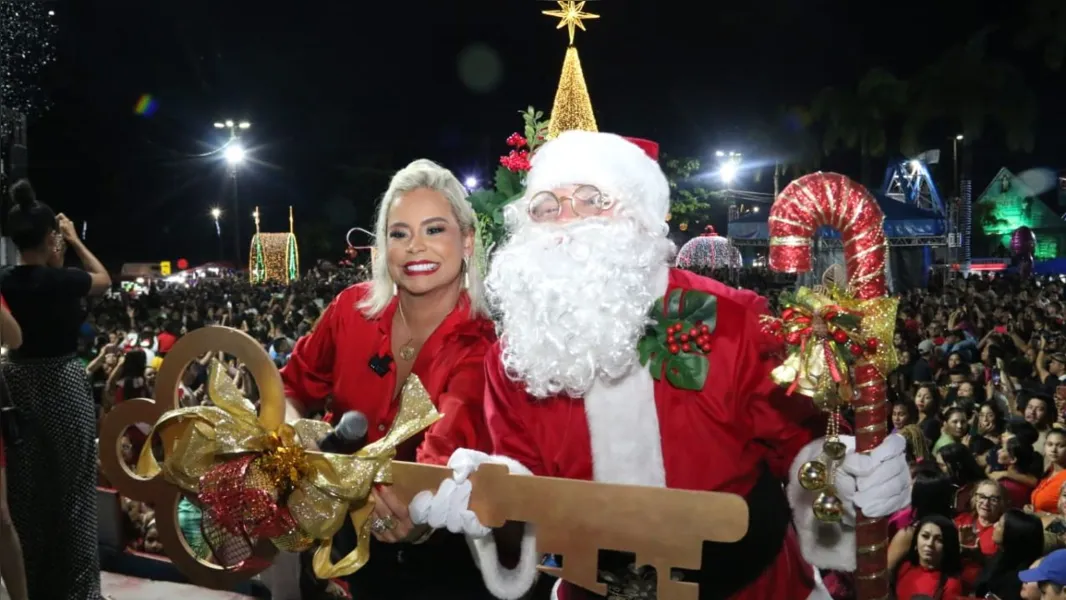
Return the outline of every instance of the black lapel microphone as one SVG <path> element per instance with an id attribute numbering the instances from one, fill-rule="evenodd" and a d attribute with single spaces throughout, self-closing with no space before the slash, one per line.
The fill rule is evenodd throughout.
<path id="1" fill-rule="evenodd" d="M 371 370 L 381 377 L 385 377 L 388 373 L 393 359 L 390 355 L 385 354 L 378 356 L 372 356 L 368 364 Z"/>
<path id="2" fill-rule="evenodd" d="M 339 454 L 352 454 L 360 450 L 365 443 L 368 431 L 368 422 L 366 416 L 358 411 L 348 411 L 342 415 L 332 432 L 321 439 L 317 442 L 319 449 L 323 452 Z"/>

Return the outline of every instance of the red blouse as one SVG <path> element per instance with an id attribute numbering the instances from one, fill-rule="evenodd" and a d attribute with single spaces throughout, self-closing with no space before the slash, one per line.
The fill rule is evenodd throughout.
<path id="1" fill-rule="evenodd" d="M 899 568 L 896 583 L 896 600 L 911 600 L 913 596 L 923 595 L 941 600 L 957 600 L 963 595 L 963 587 L 960 578 L 949 577 L 940 596 L 935 595 L 941 574 L 939 571 L 928 570 L 906 561 Z"/>
<path id="2" fill-rule="evenodd" d="M 314 410 L 320 409 L 328 397 L 332 398 L 331 410 L 336 419 L 346 411 L 357 410 L 365 415 L 369 424 L 368 443 L 382 438 L 392 425 L 399 408 L 399 399 L 393 399 L 397 376 L 395 363 L 390 361 L 388 373 L 381 377 L 368 366 L 373 357 L 391 355 L 391 325 L 398 303 L 395 298 L 377 318 L 367 318 L 357 305 L 370 291 L 370 283 L 361 283 L 342 291 L 325 310 L 312 332 L 297 342 L 288 362 L 281 372 L 287 396 Z M 398 459 L 445 465 L 456 448 L 491 450 L 483 412 L 485 354 L 495 340 L 492 321 L 482 318 L 471 318 L 469 300 L 465 296 L 424 343 L 411 371 L 419 377 L 443 418 L 427 430 L 413 454 L 408 446 L 399 450 Z"/>

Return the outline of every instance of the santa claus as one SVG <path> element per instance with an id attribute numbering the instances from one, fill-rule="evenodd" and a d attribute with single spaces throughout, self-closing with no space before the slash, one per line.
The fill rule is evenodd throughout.
<path id="1" fill-rule="evenodd" d="M 685 577 L 700 584 L 700 598 L 799 600 L 828 597 L 813 566 L 850 570 L 855 566 L 854 505 L 870 516 L 886 516 L 909 503 L 909 480 L 902 439 L 894 435 L 868 456 L 854 454 L 854 440 L 845 438 L 850 450 L 837 473 L 835 485 L 847 509 L 843 524 L 818 524 L 811 514 L 811 494 L 791 482 L 800 464 L 820 455 L 822 444 L 796 417 L 810 404 L 787 396 L 768 377 L 776 363 L 765 351 L 759 318 L 768 308 L 763 298 L 669 266 L 675 248 L 668 239 L 669 185 L 656 160 L 656 145 L 603 133 L 571 131 L 544 145 L 533 158 L 525 195 L 509 210 L 510 239 L 496 251 L 486 285 L 499 316 L 500 344 L 487 358 L 486 417 L 494 445 L 494 455 L 459 449 L 449 461 L 455 475 L 435 493 L 421 493 L 410 505 L 413 520 L 468 535 L 489 590 L 504 600 L 520 599 L 535 583 L 538 562 L 535 526 L 512 524 L 500 530 L 485 529 L 469 509 L 470 473 L 486 462 L 506 464 L 512 473 L 581 479 L 612 483 L 729 492 L 745 497 L 751 514 L 747 536 L 735 544 L 704 543 L 701 570 Z M 689 352 L 693 343 L 708 357 L 708 371 L 667 375 L 661 361 L 641 362 L 637 346 L 650 328 L 665 326 L 664 314 L 652 311 L 657 300 L 671 297 L 674 290 L 707 294 L 700 331 L 671 352 Z M 636 580 L 655 580 L 617 556 L 599 564 L 611 598 Z M 563 600 L 591 598 L 588 591 L 562 582 L 552 593 Z M 521 528 L 516 539 L 508 529 Z M 574 511 L 596 510 L 576 505 Z"/>

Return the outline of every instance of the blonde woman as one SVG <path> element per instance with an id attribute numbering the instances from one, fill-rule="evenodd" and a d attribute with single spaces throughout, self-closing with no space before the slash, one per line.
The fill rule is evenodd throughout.
<path id="1" fill-rule="evenodd" d="M 312 333 L 298 341 L 282 374 L 292 417 L 318 412 L 330 396 L 333 415 L 359 410 L 367 419 L 367 443 L 382 438 L 396 419 L 402 387 L 410 375 L 418 375 L 444 418 L 427 430 L 419 445 L 401 448 L 397 459 L 445 465 L 456 448 L 491 449 L 481 405 L 485 387 L 483 361 L 494 340 L 493 323 L 488 319 L 475 249 L 476 217 L 466 197 L 465 189 L 452 173 L 429 160 L 417 160 L 398 172 L 384 195 L 377 216 L 373 279 L 342 291 L 326 309 Z M 449 599 L 489 598 L 463 537 L 412 525 L 406 506 L 384 486 L 374 492 L 376 503 L 372 529 L 378 545 L 372 549 L 373 560 L 349 580 L 353 596 L 362 600 Z"/>

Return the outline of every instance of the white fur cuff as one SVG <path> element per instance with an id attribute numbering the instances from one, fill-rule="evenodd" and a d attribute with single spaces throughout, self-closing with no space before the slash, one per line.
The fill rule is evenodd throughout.
<path id="1" fill-rule="evenodd" d="M 834 524 L 821 522 L 815 518 L 811 507 L 817 492 L 807 491 L 799 484 L 797 474 L 801 465 L 821 455 L 824 438 L 810 443 L 800 451 L 791 466 L 791 477 L 787 485 L 786 490 L 792 510 L 794 523 L 800 543 L 803 557 L 816 568 L 853 572 L 856 568 L 856 539 L 854 525 L 840 523 Z"/>
<path id="2" fill-rule="evenodd" d="M 512 569 L 504 568 L 499 560 L 495 537 L 491 535 L 477 538 L 467 537 L 474 558 L 480 568 L 487 590 L 500 600 L 516 600 L 524 596 L 533 586 L 539 574 L 537 568 L 541 557 L 536 548 L 535 528 L 527 523 L 521 542 L 519 563 Z M 485 462 L 506 465 L 512 475 L 532 475 L 531 471 L 516 460 L 505 456 L 492 455 Z"/>
<path id="3" fill-rule="evenodd" d="M 491 535 L 479 538 L 467 538 L 472 550 L 476 562 L 481 570 L 486 587 L 494 596 L 503 600 L 517 600 L 525 595 L 533 586 L 539 574 L 537 567 L 541 556 L 536 549 L 535 526 L 527 524 L 522 538 L 519 562 L 513 569 L 504 568 L 499 560 L 495 537 Z"/>

